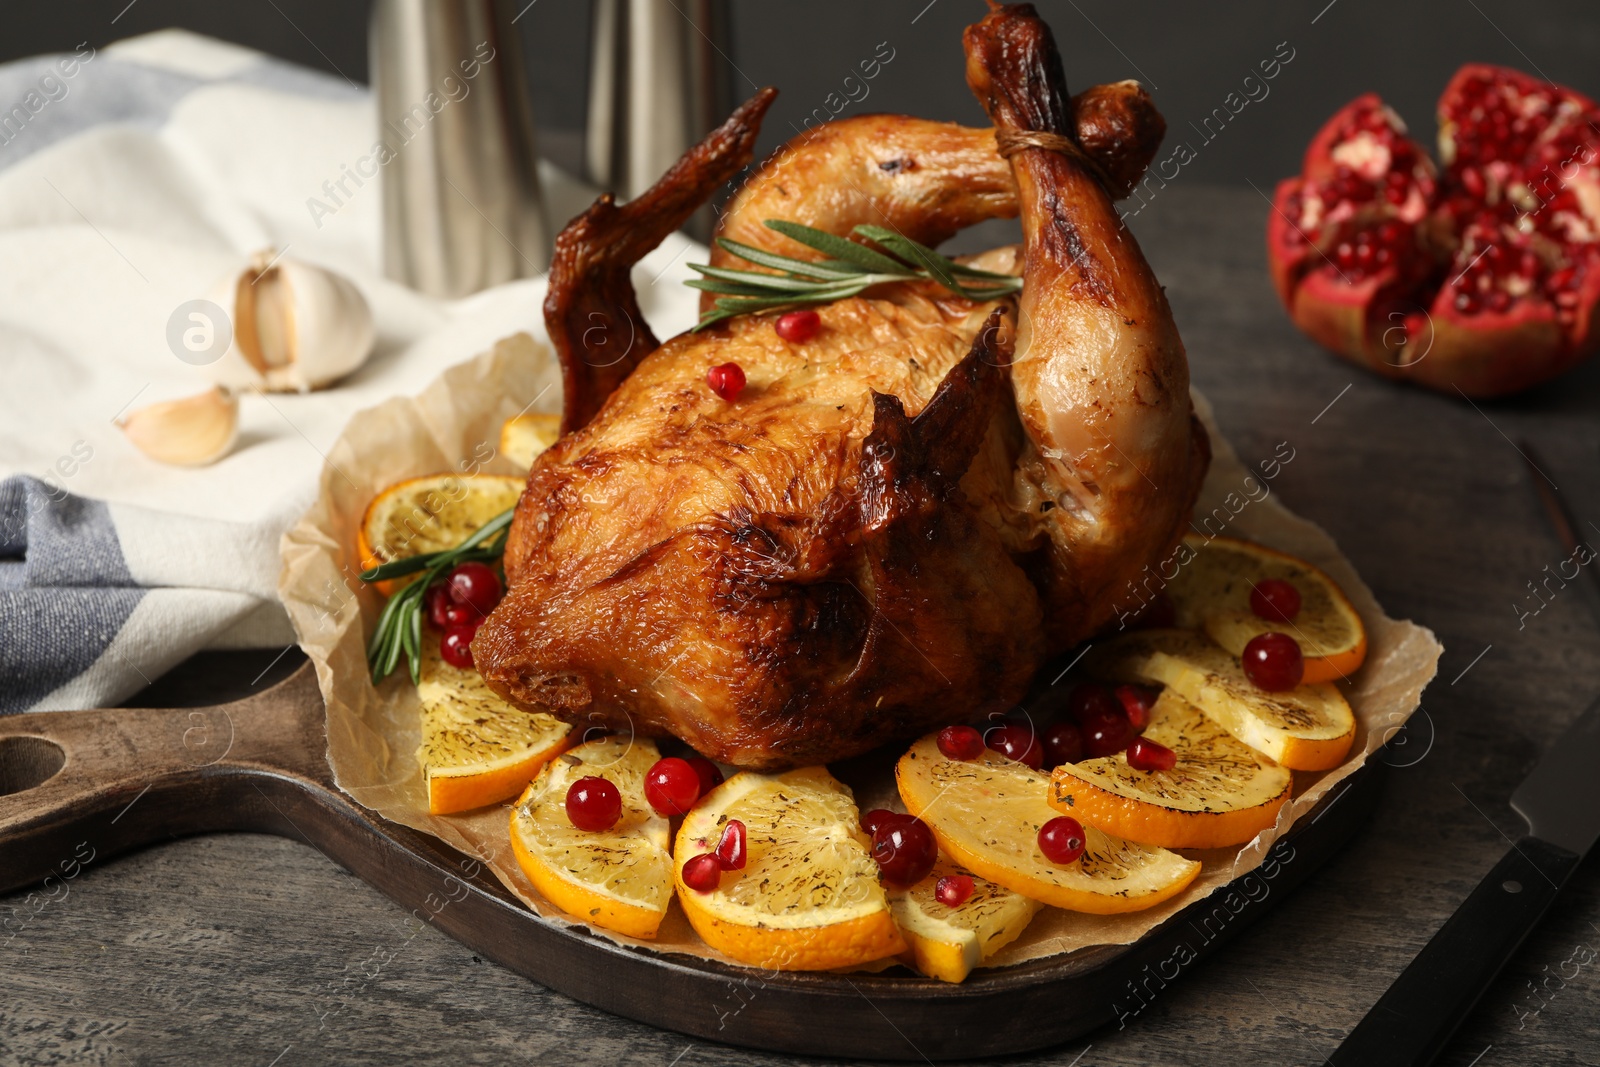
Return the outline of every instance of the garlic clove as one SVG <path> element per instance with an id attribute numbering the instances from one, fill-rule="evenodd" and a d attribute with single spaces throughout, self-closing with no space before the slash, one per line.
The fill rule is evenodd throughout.
<path id="1" fill-rule="evenodd" d="M 370 356 L 375 334 L 371 309 L 361 292 L 347 279 L 335 272 L 268 252 L 260 252 L 250 265 L 222 283 L 213 298 L 229 311 L 234 335 L 229 350 L 208 368 L 214 381 L 237 390 L 252 387 L 273 391 L 308 391 L 331 383 L 357 369 Z"/>
<path id="2" fill-rule="evenodd" d="M 200 466 L 216 461 L 228 452 L 236 439 L 240 405 L 236 395 L 223 387 L 214 387 L 206 392 L 179 399 L 155 403 L 136 409 L 118 420 L 117 424 L 132 443 L 149 457 L 163 463 L 181 466 Z"/>

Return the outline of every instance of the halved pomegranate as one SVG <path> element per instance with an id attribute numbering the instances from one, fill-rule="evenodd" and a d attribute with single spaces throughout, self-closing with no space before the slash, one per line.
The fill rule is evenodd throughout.
<path id="1" fill-rule="evenodd" d="M 1593 353 L 1600 343 L 1591 314 L 1600 298 L 1600 110 L 1583 95 L 1508 68 L 1469 63 L 1458 71 L 1439 100 L 1441 170 L 1407 134 L 1404 122 L 1375 95 L 1366 93 L 1336 113 L 1308 147 L 1301 176 L 1280 182 L 1268 226 L 1269 263 L 1280 297 L 1299 328 L 1331 350 L 1386 375 L 1472 396 L 1501 396 L 1550 379 Z"/>

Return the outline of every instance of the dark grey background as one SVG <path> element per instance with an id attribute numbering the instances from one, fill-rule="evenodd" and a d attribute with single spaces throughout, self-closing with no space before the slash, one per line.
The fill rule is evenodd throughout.
<path id="1" fill-rule="evenodd" d="M 1465 61 L 1504 62 L 1600 96 L 1600 5 L 1590 0 L 1347 0 L 1196 2 L 1189 0 L 1042 0 L 1037 4 L 1055 29 L 1072 86 L 1135 76 L 1150 86 L 1170 124 L 1167 151 L 1181 137 L 1200 150 L 1183 180 L 1261 187 L 1297 170 L 1300 153 L 1321 120 L 1361 91 L 1376 90 L 1401 112 L 1426 141 L 1433 137 L 1432 105 L 1452 72 Z M 963 83 L 959 32 L 985 9 L 975 0 L 810 0 L 805 3 L 731 0 L 729 57 L 734 88 L 742 97 L 759 85 L 774 84 L 784 93 L 766 126 L 767 145 L 781 141 L 884 41 L 895 57 L 870 84 L 870 96 L 843 112 L 885 110 L 977 123 L 983 118 Z M 0 17 L 0 60 L 110 41 L 168 26 L 184 26 L 363 82 L 367 75 L 365 32 L 368 3 L 355 0 L 36 0 L 6 5 Z M 579 160 L 585 109 L 589 0 L 509 0 L 526 40 L 536 113 L 550 154 L 572 166 Z M 1286 40 L 1295 53 L 1263 100 L 1249 105 L 1209 144 L 1192 129 Z"/>

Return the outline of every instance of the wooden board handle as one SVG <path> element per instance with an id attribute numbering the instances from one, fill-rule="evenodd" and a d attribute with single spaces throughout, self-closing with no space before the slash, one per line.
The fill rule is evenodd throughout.
<path id="1" fill-rule="evenodd" d="M 82 865 L 133 847 L 183 834 L 223 830 L 260 830 L 294 835 L 287 813 L 273 806 L 283 783 L 332 788 L 326 763 L 323 704 L 312 669 L 308 664 L 272 688 L 239 701 L 211 707 L 175 709 L 113 709 L 21 714 L 0 719 L 0 892 L 61 876 L 74 876 Z"/>

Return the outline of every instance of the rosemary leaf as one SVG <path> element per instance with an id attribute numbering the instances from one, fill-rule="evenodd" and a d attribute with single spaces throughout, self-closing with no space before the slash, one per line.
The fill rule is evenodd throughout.
<path id="1" fill-rule="evenodd" d="M 859 243 L 791 221 L 766 219 L 764 225 L 792 239 L 833 257 L 835 262 L 844 262 L 876 272 L 910 276 L 914 272 L 901 263 Z"/>

